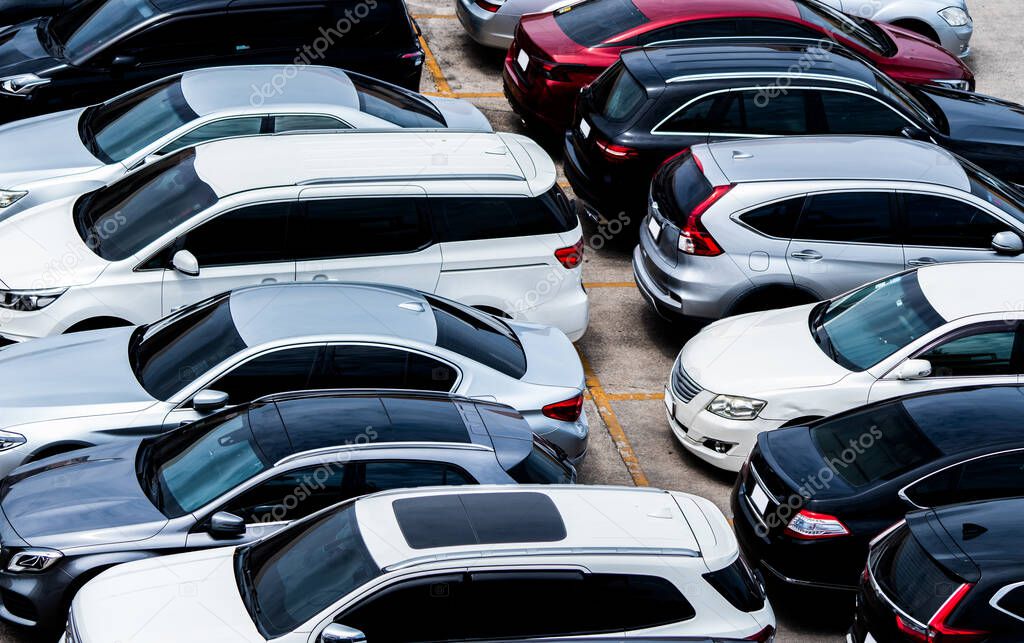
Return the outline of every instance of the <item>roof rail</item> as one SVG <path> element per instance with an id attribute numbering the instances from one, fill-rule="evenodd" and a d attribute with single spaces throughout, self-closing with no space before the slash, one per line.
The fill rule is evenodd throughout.
<path id="1" fill-rule="evenodd" d="M 321 397 L 356 397 L 375 396 L 379 397 L 400 396 L 428 399 L 442 399 L 454 401 L 477 403 L 481 401 L 453 393 L 415 389 L 403 389 L 391 388 L 387 389 L 371 388 L 328 388 L 326 389 L 307 389 L 273 393 L 254 399 L 251 404 L 259 402 L 272 402 Z"/>
<path id="2" fill-rule="evenodd" d="M 778 72 L 731 72 L 711 73 L 677 76 L 666 80 L 669 84 L 728 78 L 733 79 L 766 79 L 777 80 L 782 78 L 793 79 L 810 79 L 823 80 L 862 87 L 875 92 L 876 88 L 861 80 L 821 73 L 796 73 L 785 71 Z"/>
<path id="3" fill-rule="evenodd" d="M 385 573 L 435 562 L 439 562 L 504 557 L 603 555 L 638 556 L 667 556 L 689 558 L 700 558 L 700 551 L 687 548 L 637 547 L 530 547 L 528 548 L 468 550 L 427 555 L 408 559 L 384 567 Z"/>
<path id="4" fill-rule="evenodd" d="M 644 44 L 641 48 L 650 48 L 662 46 L 687 45 L 691 43 L 702 44 L 711 41 L 728 41 L 732 43 L 743 44 L 758 41 L 765 41 L 773 43 L 827 43 L 833 48 L 843 46 L 825 37 L 816 38 L 793 36 L 707 36 L 701 37 L 668 39 Z"/>
<path id="5" fill-rule="evenodd" d="M 474 443 L 410 441 L 406 442 L 399 441 L 397 442 L 387 442 L 339 445 L 309 450 L 289 455 L 276 462 L 274 466 L 278 466 L 306 458 L 355 451 L 402 448 L 419 449 L 437 448 L 493 452 L 494 448 Z"/>
<path id="6" fill-rule="evenodd" d="M 314 179 L 299 182 L 295 185 L 304 186 L 312 186 L 370 182 L 426 181 L 455 181 L 478 180 L 511 181 L 523 182 L 527 180 L 522 176 L 507 174 L 481 174 L 477 175 L 461 174 L 408 174 L 410 175 L 378 176 L 339 177 Z"/>

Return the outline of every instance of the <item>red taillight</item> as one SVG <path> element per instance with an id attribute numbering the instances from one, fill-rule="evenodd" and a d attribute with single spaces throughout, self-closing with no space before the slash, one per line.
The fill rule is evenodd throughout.
<path id="1" fill-rule="evenodd" d="M 801 509 L 792 519 L 784 531 L 787 536 L 802 540 L 816 540 L 849 535 L 849 529 L 837 518 L 827 514 L 813 512 Z"/>
<path id="2" fill-rule="evenodd" d="M 616 163 L 624 162 L 638 157 L 639 151 L 633 148 L 612 143 L 598 138 L 594 141 L 608 161 Z"/>
<path id="3" fill-rule="evenodd" d="M 583 395 L 581 393 L 574 397 L 560 402 L 547 405 L 542 408 L 543 415 L 552 419 L 568 422 L 574 422 L 578 420 L 582 412 L 583 400 Z"/>
<path id="4" fill-rule="evenodd" d="M 896 615 L 896 627 L 899 632 L 907 636 L 912 640 L 926 643 L 928 640 L 928 635 L 917 626 L 904 620 L 900 615 Z"/>
<path id="5" fill-rule="evenodd" d="M 687 254 L 702 256 L 717 256 L 723 253 L 722 249 L 702 223 L 701 216 L 728 192 L 732 189 L 732 185 L 714 187 L 711 195 L 697 205 L 687 218 L 686 222 L 680 231 L 678 246 L 679 250 Z"/>
<path id="6" fill-rule="evenodd" d="M 744 639 L 748 641 L 754 641 L 758 643 L 772 643 L 774 640 L 775 630 L 773 626 L 768 626 L 757 633 Z"/>
<path id="7" fill-rule="evenodd" d="M 498 4 L 484 0 L 475 0 L 475 3 L 481 8 L 489 12 L 497 12 L 501 8 L 502 4 Z"/>
<path id="8" fill-rule="evenodd" d="M 967 643 L 981 640 L 987 636 L 988 632 L 977 630 L 967 630 L 950 627 L 947 622 L 953 612 L 974 585 L 970 583 L 964 583 L 946 600 L 929 622 L 926 640 L 931 643 L 944 643 L 948 642 Z"/>
<path id="9" fill-rule="evenodd" d="M 557 260 L 567 269 L 573 269 L 581 265 L 583 259 L 584 245 L 582 237 L 577 243 L 572 246 L 557 249 L 554 254 Z"/>

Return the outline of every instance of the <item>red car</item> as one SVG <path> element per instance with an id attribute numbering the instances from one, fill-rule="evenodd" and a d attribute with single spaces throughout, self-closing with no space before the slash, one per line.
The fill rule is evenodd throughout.
<path id="1" fill-rule="evenodd" d="M 837 42 L 867 58 L 894 79 L 911 84 L 937 83 L 958 89 L 974 90 L 974 74 L 956 57 L 924 37 L 908 30 L 848 15 L 812 0 L 597 0 L 587 0 L 550 12 L 523 16 L 507 55 L 503 72 L 504 89 L 511 105 L 528 124 L 560 132 L 568 127 L 578 91 L 618 59 L 622 50 L 669 40 L 730 37 L 807 38 Z"/>

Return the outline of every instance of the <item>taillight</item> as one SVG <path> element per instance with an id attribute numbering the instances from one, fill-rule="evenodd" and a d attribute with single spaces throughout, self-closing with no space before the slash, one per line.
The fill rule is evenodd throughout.
<path id="1" fill-rule="evenodd" d="M 744 639 L 748 641 L 754 641 L 760 643 L 771 643 L 774 641 L 775 629 L 773 626 L 768 626 L 757 633 Z"/>
<path id="2" fill-rule="evenodd" d="M 485 10 L 489 12 L 497 12 L 501 7 L 503 3 L 498 3 L 490 2 L 486 0 L 475 0 L 476 5 Z"/>
<path id="3" fill-rule="evenodd" d="M 849 530 L 839 519 L 831 515 L 804 510 L 800 510 L 789 523 L 784 532 L 788 536 L 803 540 L 816 540 L 841 536 L 849 535 Z"/>
<path id="4" fill-rule="evenodd" d="M 582 237 L 579 241 L 572 246 L 557 249 L 554 254 L 557 260 L 567 269 L 573 269 L 581 265 L 583 259 L 584 245 Z"/>
<path id="5" fill-rule="evenodd" d="M 612 143 L 598 138 L 594 142 L 604 155 L 608 161 L 618 163 L 633 159 L 639 156 L 639 151 L 633 148 Z"/>
<path id="6" fill-rule="evenodd" d="M 705 200 L 698 204 L 688 216 L 684 226 L 680 230 L 678 249 L 687 254 L 702 256 L 714 256 L 721 255 L 723 251 L 703 224 L 700 218 L 704 213 L 732 189 L 732 185 L 716 186 L 712 192 Z"/>
<path id="7" fill-rule="evenodd" d="M 907 636 L 912 640 L 926 643 L 928 639 L 927 633 L 921 628 L 915 624 L 905 621 L 900 615 L 896 615 L 896 627 L 899 632 Z"/>
<path id="8" fill-rule="evenodd" d="M 543 415 L 552 419 L 568 422 L 574 422 L 578 420 L 582 412 L 583 400 L 583 395 L 580 393 L 572 398 L 544 406 L 542 410 Z"/>
<path id="9" fill-rule="evenodd" d="M 586 85 L 595 75 L 594 70 L 586 65 L 572 64 L 542 63 L 541 72 L 546 78 L 559 82 L 579 82 Z"/>
<path id="10" fill-rule="evenodd" d="M 971 583 L 965 583 L 960 585 L 954 593 L 943 604 L 929 622 L 926 640 L 931 643 L 944 643 L 948 642 L 967 643 L 981 640 L 987 636 L 988 632 L 976 630 L 957 629 L 946 624 L 950 616 L 973 586 Z"/>

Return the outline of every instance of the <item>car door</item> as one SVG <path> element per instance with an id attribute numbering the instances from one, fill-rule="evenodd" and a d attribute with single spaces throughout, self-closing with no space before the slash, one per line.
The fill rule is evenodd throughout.
<path id="1" fill-rule="evenodd" d="M 1024 491 L 1024 450 L 1016 449 L 974 458 L 949 466 L 910 484 L 900 492 L 901 496 L 917 507 L 928 508 L 954 504 L 1020 496 Z M 969 431 L 969 427 L 964 427 L 964 431 Z"/>
<path id="2" fill-rule="evenodd" d="M 823 127 L 819 96 L 816 91 L 785 85 L 769 83 L 755 88 L 740 88 L 724 93 L 722 103 L 715 106 L 718 113 L 714 116 L 709 141 L 731 140 L 740 137 L 749 138 L 817 134 L 823 132 Z"/>
<path id="3" fill-rule="evenodd" d="M 910 192 L 901 192 L 900 197 L 904 222 L 904 243 L 906 267 L 913 268 L 940 263 L 962 261 L 1018 261 L 1021 257 L 998 254 L 992 248 L 993 237 L 1000 232 L 1015 231 L 1012 227 L 993 215 L 967 202 L 948 196 Z"/>
<path id="4" fill-rule="evenodd" d="M 877 97 L 851 90 L 829 89 L 822 88 L 818 93 L 823 116 L 824 132 L 836 135 L 862 135 L 901 136 L 905 128 L 917 126 Z"/>
<path id="5" fill-rule="evenodd" d="M 345 343 L 328 345 L 324 358 L 313 377 L 309 387 L 317 389 L 401 389 L 452 392 L 460 380 L 461 374 L 454 365 L 422 353 L 397 347 L 368 344 Z"/>
<path id="6" fill-rule="evenodd" d="M 291 245 L 296 259 L 296 281 L 357 281 L 396 284 L 430 292 L 435 290 L 441 272 L 442 256 L 440 246 L 436 243 L 426 210 L 424 191 L 418 187 L 398 185 L 361 188 L 308 188 L 301 192 L 298 213 L 291 228 Z"/>
<path id="7" fill-rule="evenodd" d="M 256 135 L 269 132 L 270 123 L 268 115 L 252 115 L 238 117 L 224 118 L 205 123 L 186 132 L 174 140 L 165 145 L 154 154 L 161 156 L 166 155 L 178 150 L 211 141 L 246 136 Z"/>
<path id="8" fill-rule="evenodd" d="M 295 261 L 288 253 L 287 245 L 289 218 L 295 205 L 293 201 L 283 200 L 274 202 L 236 207 L 207 220 L 180 237 L 164 251 L 164 266 L 162 306 L 164 314 L 218 293 L 245 286 L 276 283 L 287 283 L 295 281 Z M 171 263 L 174 253 L 186 250 L 198 260 L 199 275 L 188 275 L 173 269 Z"/>
<path id="9" fill-rule="evenodd" d="M 649 30 L 637 36 L 630 43 L 616 42 L 616 46 L 626 44 L 644 46 L 681 40 L 707 38 L 726 38 L 736 36 L 738 32 L 738 21 L 734 19 L 712 19 L 708 20 L 686 20 L 671 25 Z"/>
<path id="10" fill-rule="evenodd" d="M 352 476 L 353 486 L 345 490 L 351 497 L 395 489 L 440 486 L 454 486 L 478 484 L 470 474 L 458 467 L 442 462 L 407 460 L 373 460 L 351 464 L 358 472 Z"/>
<path id="11" fill-rule="evenodd" d="M 795 284 L 825 299 L 902 270 L 904 263 L 903 248 L 898 241 L 893 190 L 852 190 L 811 194 L 807 198 L 797 223 L 796 231 L 788 247 L 787 262 Z"/>
<path id="12" fill-rule="evenodd" d="M 232 64 L 292 64 L 303 60 L 305 64 L 324 64 L 323 57 L 331 46 L 342 46 L 341 40 L 333 29 L 336 22 L 324 2 L 313 0 L 301 3 L 294 3 L 263 0 L 235 0 L 229 5 L 228 14 L 230 19 L 228 56 Z"/>

